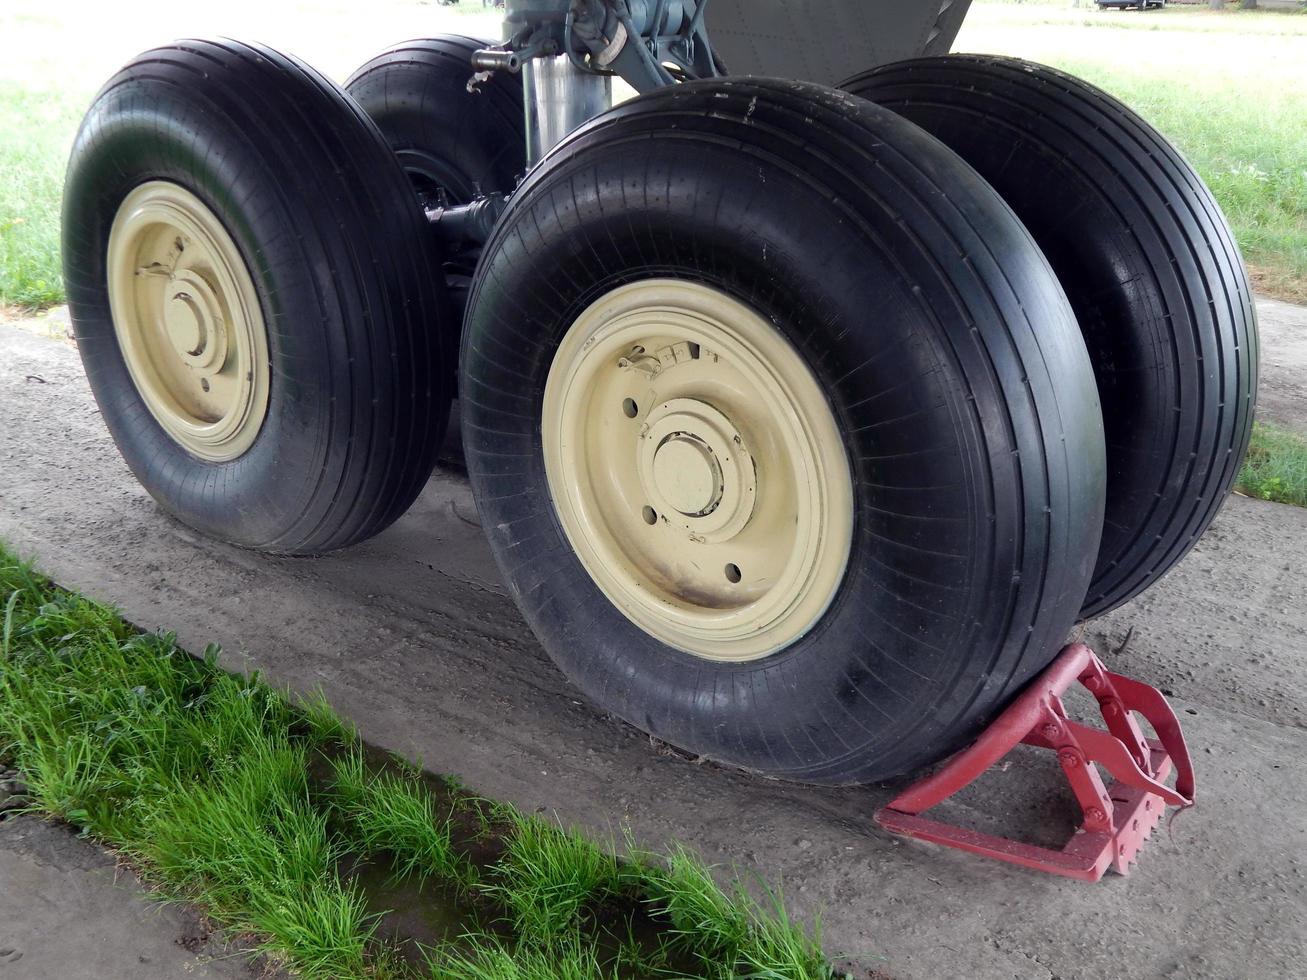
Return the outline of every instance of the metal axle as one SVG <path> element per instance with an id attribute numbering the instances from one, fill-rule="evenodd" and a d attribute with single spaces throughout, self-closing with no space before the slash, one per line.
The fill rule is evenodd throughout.
<path id="1" fill-rule="evenodd" d="M 468 204 L 433 208 L 426 210 L 427 219 L 445 247 L 446 254 L 451 256 L 484 245 L 507 206 L 507 197 L 499 192 L 480 196 Z"/>

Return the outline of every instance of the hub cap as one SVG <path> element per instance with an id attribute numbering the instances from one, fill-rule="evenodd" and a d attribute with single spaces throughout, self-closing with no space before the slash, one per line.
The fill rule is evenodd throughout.
<path id="1" fill-rule="evenodd" d="M 715 661 L 749 661 L 778 651 L 803 635 L 825 612 L 843 577 L 853 536 L 853 494 L 848 461 L 834 417 L 816 380 L 798 354 L 765 318 L 720 291 L 698 284 L 669 280 L 651 280 L 618 288 L 587 309 L 566 334 L 552 365 L 545 391 L 542 438 L 549 487 L 563 530 L 593 581 L 624 614 L 652 636 L 679 649 Z"/>
<path id="2" fill-rule="evenodd" d="M 266 417 L 269 387 L 269 360 L 266 330 L 253 282 L 235 243 L 215 215 L 194 194 L 171 182 L 153 181 L 135 188 L 120 206 L 111 229 L 107 253 L 109 299 L 118 343 L 132 380 L 153 417 L 174 440 L 193 455 L 216 463 L 236 459 L 250 448 Z"/>

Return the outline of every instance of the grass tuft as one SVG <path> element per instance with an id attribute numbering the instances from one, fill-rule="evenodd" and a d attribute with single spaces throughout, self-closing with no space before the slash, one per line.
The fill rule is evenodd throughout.
<path id="1" fill-rule="evenodd" d="M 356 889 L 339 881 L 334 871 L 342 849 L 311 802 L 306 772 L 312 740 L 293 740 L 289 730 L 296 714 L 283 698 L 255 678 L 231 677 L 181 651 L 170 636 L 138 636 L 110 609 L 44 585 L 27 567 L 0 554 L 0 593 L 7 594 L 4 658 L 0 663 L 0 751 L 23 772 L 32 798 L 41 808 L 110 843 L 140 863 L 148 876 L 177 896 L 201 898 L 216 918 L 239 930 L 260 934 L 268 952 L 293 959 L 300 974 L 312 978 L 364 976 L 374 926 Z"/>
<path id="2" fill-rule="evenodd" d="M 433 980 L 598 980 L 617 979 L 619 973 L 600 962 L 596 949 L 577 931 L 553 939 L 540 947 L 522 943 L 515 946 L 496 938 L 482 938 L 473 943 L 470 949 L 448 948 L 428 960 Z"/>
<path id="3" fill-rule="evenodd" d="M 198 783 L 169 794 L 146 819 L 147 838 L 129 849 L 184 894 L 199 896 L 219 919 L 238 929 L 265 935 L 264 948 L 275 953 L 292 952 L 297 971 L 308 977 L 365 976 L 375 924 L 357 887 L 340 882 L 334 870 L 342 855 L 341 842 L 328 833 L 327 817 L 310 804 L 305 750 L 272 740 L 251 746 L 250 755 L 236 762 L 213 784 Z"/>
<path id="4" fill-rule="evenodd" d="M 571 934 L 595 905 L 618 896 L 621 878 L 615 858 L 589 841 L 549 820 L 512 811 L 506 815 L 510 826 L 504 856 L 494 868 L 494 879 L 482 886 L 483 893 L 501 902 L 509 910 L 515 930 L 529 942 L 546 943 L 554 936 Z"/>
<path id="5" fill-rule="evenodd" d="M 369 772 L 361 748 L 354 744 L 343 757 L 331 761 L 330 806 L 339 815 L 356 850 L 366 858 L 382 854 L 392 856 L 396 878 L 411 878 L 423 884 L 432 879 L 464 890 L 477 881 L 477 870 L 456 850 L 453 840 L 451 814 L 438 815 L 435 802 L 418 775 L 410 770 L 383 773 Z"/>
<path id="6" fill-rule="evenodd" d="M 696 958 L 707 980 L 742 978 L 753 980 L 778 980 L 789 977 L 829 977 L 833 973 L 820 947 L 819 928 L 811 935 L 790 920 L 780 893 L 762 885 L 763 900 L 755 899 L 738 880 L 729 893 L 718 885 L 711 870 L 681 846 L 675 846 L 664 862 L 645 854 L 632 864 L 632 872 L 641 895 L 653 912 L 670 920 L 674 947 Z"/>
<path id="7" fill-rule="evenodd" d="M 327 701 L 320 690 L 311 695 L 298 699 L 296 706 L 314 741 L 320 745 L 347 748 L 359 742 L 359 733 L 353 724 L 341 718 Z"/>
<path id="8" fill-rule="evenodd" d="M 1248 452 L 1237 483 L 1237 488 L 1247 495 L 1261 499 L 1303 507 L 1307 507 L 1307 439 L 1292 431 L 1268 423 L 1256 422 Z"/>

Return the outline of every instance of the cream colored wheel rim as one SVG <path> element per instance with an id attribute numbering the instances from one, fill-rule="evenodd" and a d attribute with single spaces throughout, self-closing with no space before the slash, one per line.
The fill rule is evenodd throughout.
<path id="1" fill-rule="evenodd" d="M 214 462 L 230 461 L 248 451 L 266 418 L 269 387 L 269 361 L 267 335 L 254 284 L 235 243 L 215 215 L 193 194 L 172 182 L 154 181 L 136 187 L 121 204 L 110 231 L 107 254 L 108 286 L 111 312 L 118 343 L 132 380 L 153 417 L 178 444 L 197 457 Z"/>
<path id="2" fill-rule="evenodd" d="M 615 289 L 585 311 L 567 332 L 555 356 L 546 385 L 541 429 L 549 491 L 569 541 L 595 583 L 626 616 L 654 637 L 680 650 L 716 661 L 749 661 L 776 652 L 803 636 L 824 613 L 843 579 L 852 540 L 853 498 L 849 464 L 834 417 L 812 372 L 772 324 L 735 299 L 707 286 L 671 280 L 649 280 Z"/>

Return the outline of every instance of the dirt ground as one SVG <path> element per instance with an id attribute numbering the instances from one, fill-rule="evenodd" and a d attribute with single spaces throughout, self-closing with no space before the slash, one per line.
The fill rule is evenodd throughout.
<path id="1" fill-rule="evenodd" d="M 1087 629 L 1087 637 L 1112 664 L 1169 692 L 1197 755 L 1199 804 L 1152 838 L 1134 874 L 1090 885 L 1044 876 L 888 836 L 870 821 L 893 787 L 810 790 L 685 761 L 584 702 L 551 665 L 512 606 L 483 541 L 467 481 L 456 469 L 438 471 L 416 507 L 390 531 L 345 553 L 308 561 L 268 558 L 213 543 L 166 518 L 130 476 L 103 428 L 71 345 L 0 325 L 0 534 L 62 584 L 115 603 L 140 627 L 172 627 L 193 650 L 220 641 L 231 669 L 261 667 L 272 680 L 302 691 L 321 690 L 371 741 L 527 810 L 548 809 L 598 835 L 614 834 L 625 820 L 645 846 L 680 839 L 714 860 L 781 882 L 790 905 L 806 917 L 820 912 L 828 950 L 851 954 L 897 978 L 1289 977 L 1301 974 L 1307 942 L 1307 773 L 1294 759 L 1307 748 L 1307 582 L 1300 571 L 1307 546 L 1307 511 L 1235 497 L 1194 552 L 1161 585 Z M 6 822 L 0 837 L 0 947 L 24 950 L 21 963 L 0 963 L 0 977 L 150 976 L 130 962 L 179 933 L 175 922 L 127 916 L 114 901 L 115 929 L 133 941 L 68 947 L 49 923 L 67 918 L 79 888 L 117 895 L 132 888 L 93 869 L 43 884 L 35 875 L 47 860 L 11 835 Z M 949 814 L 979 827 L 1012 829 L 1046 841 L 1070 830 L 1070 809 L 1041 760 L 1025 756 L 977 784 Z M 1307 313 L 1268 301 L 1260 305 L 1265 343 L 1264 406 L 1277 419 L 1306 425 Z M 79 929 L 100 929 L 98 912 L 86 908 Z"/>

